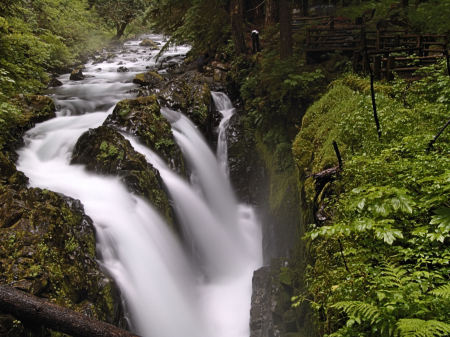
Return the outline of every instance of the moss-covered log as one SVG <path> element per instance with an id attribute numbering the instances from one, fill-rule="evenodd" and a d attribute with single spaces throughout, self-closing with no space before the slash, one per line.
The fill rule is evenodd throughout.
<path id="1" fill-rule="evenodd" d="M 26 293 L 9 286 L 4 285 L 0 285 L 0 312 L 14 315 L 16 318 L 28 323 L 39 325 L 43 325 L 54 330 L 72 335 L 74 337 L 132 337 L 136 335 L 107 323 L 92 319 L 84 315 L 40 298 Z"/>

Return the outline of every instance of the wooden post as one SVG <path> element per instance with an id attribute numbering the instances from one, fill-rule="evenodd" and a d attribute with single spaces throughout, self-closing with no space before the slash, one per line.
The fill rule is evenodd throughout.
<path id="1" fill-rule="evenodd" d="M 386 77 L 389 81 L 393 79 L 393 74 L 392 72 L 395 67 L 395 57 L 389 55 L 387 59 L 386 73 Z"/>
<path id="2" fill-rule="evenodd" d="M 448 48 L 449 44 L 448 42 L 449 38 L 448 34 L 445 39 L 444 51 L 444 55 L 446 59 L 447 69 L 449 77 L 450 75 L 450 64 Z"/>
<path id="3" fill-rule="evenodd" d="M 423 44 L 422 37 L 423 36 L 419 35 L 418 34 L 416 47 L 418 51 L 418 55 L 420 56 L 424 56 L 423 53 Z"/>
<path id="4" fill-rule="evenodd" d="M 380 49 L 380 30 L 377 29 L 376 34 L 376 51 L 379 51 Z"/>
<path id="5" fill-rule="evenodd" d="M 371 71 L 370 77 L 371 97 L 372 101 L 373 113 L 377 132 L 379 141 L 381 138 L 381 129 L 378 117 L 376 104 L 374 88 L 374 76 L 372 72 Z"/>

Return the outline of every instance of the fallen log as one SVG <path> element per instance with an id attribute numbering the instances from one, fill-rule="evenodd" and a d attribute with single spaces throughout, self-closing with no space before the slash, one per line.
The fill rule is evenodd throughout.
<path id="1" fill-rule="evenodd" d="M 6 285 L 0 285 L 0 312 L 13 315 L 16 318 L 26 323 L 30 323 L 44 326 L 51 329 L 68 334 L 74 337 L 138 337 L 127 331 L 110 324 L 93 319 L 86 316 L 38 297 L 29 294 Z"/>

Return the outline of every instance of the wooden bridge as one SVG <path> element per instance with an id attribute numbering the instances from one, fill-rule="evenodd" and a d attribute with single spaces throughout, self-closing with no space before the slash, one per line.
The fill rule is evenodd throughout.
<path id="1" fill-rule="evenodd" d="M 432 64 L 443 58 L 447 59 L 449 65 L 448 36 L 433 34 L 416 34 L 403 30 L 388 30 L 384 29 L 372 30 L 366 30 L 365 24 L 353 24 L 348 20 L 341 18 L 326 17 L 306 18 L 294 17 L 293 30 L 297 31 L 302 29 L 306 30 L 305 50 L 307 61 L 312 62 L 327 53 L 340 52 L 352 57 L 354 71 L 367 71 L 371 68 L 376 78 L 392 79 L 394 72 L 403 75 L 409 76 L 421 66 Z"/>

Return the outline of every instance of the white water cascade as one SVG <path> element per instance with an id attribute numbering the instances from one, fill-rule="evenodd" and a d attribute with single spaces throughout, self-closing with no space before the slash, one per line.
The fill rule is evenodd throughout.
<path id="1" fill-rule="evenodd" d="M 192 184 L 169 169 L 166 164 L 151 151 L 128 136 L 136 150 L 144 154 L 149 162 L 158 169 L 173 201 L 174 208 L 182 225 L 184 243 L 175 235 L 155 209 L 144 200 L 128 192 L 118 179 L 89 173 L 80 165 L 69 165 L 72 150 L 79 136 L 88 129 L 100 126 L 120 99 L 132 97 L 131 89 L 136 88 L 130 81 L 136 74 L 153 65 L 156 51 L 149 52 L 136 41 L 128 41 L 115 57 L 101 63 L 88 63 L 84 72 L 88 77 L 82 81 L 69 81 L 69 75 L 59 77 L 64 85 L 55 89 L 51 95 L 58 107 L 57 118 L 41 123 L 25 135 L 25 147 L 20 150 L 17 166 L 29 177 L 31 185 L 56 191 L 82 201 L 86 212 L 92 219 L 96 228 L 98 247 L 102 257 L 101 263 L 107 268 L 119 286 L 126 301 L 132 327 L 141 335 L 147 337 L 248 337 L 252 272 L 262 264 L 260 228 L 251 207 L 238 204 L 226 175 L 226 142 L 225 131 L 220 131 L 217 159 L 197 129 L 184 115 L 164 108 L 163 113 L 171 123 L 174 135 L 198 183 Z M 233 111 L 231 104 L 220 106 L 226 100 L 222 93 L 214 93 L 213 97 L 219 110 Z M 166 54 L 182 58 L 189 47 L 171 48 Z M 161 43 L 162 36 L 145 36 Z M 226 130 L 226 117 L 224 112 L 221 129 Z M 127 67 L 128 72 L 116 72 L 119 66 Z"/>

